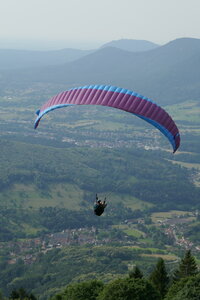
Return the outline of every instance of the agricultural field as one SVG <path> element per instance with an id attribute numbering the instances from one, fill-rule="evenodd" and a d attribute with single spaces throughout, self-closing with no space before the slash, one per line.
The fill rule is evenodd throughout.
<path id="1" fill-rule="evenodd" d="M 193 123 L 193 125 L 188 126 L 187 125 L 185 130 L 189 130 L 189 129 L 195 132 L 200 133 L 200 129 L 198 125 L 200 124 L 200 106 L 199 101 L 194 101 L 190 100 L 192 101 L 183 102 L 179 104 L 168 106 L 166 106 L 166 109 L 170 115 L 172 115 L 177 121 L 181 121 L 181 122 L 185 121 L 189 123 Z M 197 125 L 197 127 L 196 128 L 192 126 Z"/>

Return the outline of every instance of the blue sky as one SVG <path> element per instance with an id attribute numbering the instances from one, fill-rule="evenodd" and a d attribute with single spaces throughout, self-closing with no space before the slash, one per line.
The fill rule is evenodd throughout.
<path id="1" fill-rule="evenodd" d="M 0 0 L 0 48 L 6 45 L 18 44 L 22 48 L 36 41 L 38 48 L 45 44 L 54 48 L 69 47 L 90 48 L 98 46 L 110 41 L 124 38 L 146 40 L 160 44 L 164 44 L 177 38 L 184 37 L 189 37 L 200 38 L 200 0 L 93 0 Z"/>

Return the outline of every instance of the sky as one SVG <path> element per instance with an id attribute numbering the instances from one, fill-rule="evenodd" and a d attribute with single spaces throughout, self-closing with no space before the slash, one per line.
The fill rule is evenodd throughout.
<path id="1" fill-rule="evenodd" d="M 200 38 L 200 0 L 0 0 L 0 48 L 11 48 L 15 47 L 20 48 L 51 48 L 57 49 L 68 47 L 87 49 L 98 47 L 105 43 L 115 40 L 122 39 L 133 39 L 150 41 L 161 45 L 178 38 L 187 37 Z"/>

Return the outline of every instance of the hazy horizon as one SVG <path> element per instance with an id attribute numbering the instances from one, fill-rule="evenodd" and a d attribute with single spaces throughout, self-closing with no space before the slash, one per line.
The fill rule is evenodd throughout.
<path id="1" fill-rule="evenodd" d="M 0 14 L 0 48 L 11 48 L 41 50 L 52 50 L 64 48 L 70 48 L 89 49 L 96 48 L 110 41 L 122 39 L 145 40 L 161 45 L 165 44 L 175 39 L 185 37 L 200 38 L 200 20 L 199 16 L 200 4 L 199 0 L 170 0 L 166 1 L 154 0 L 149 1 L 145 0 L 124 0 L 123 2 L 118 0 L 101 0 L 101 2 L 96 0 L 61 0 L 57 1 L 53 0 L 20 0 L 16 1 L 10 0 L 0 0 L 1 7 Z"/>
<path id="2" fill-rule="evenodd" d="M 108 40 L 110 41 L 91 43 L 93 42 L 79 41 L 66 41 L 49 40 L 43 41 L 45 40 L 39 41 L 41 40 L 17 40 L 1 39 L 0 37 L 0 49 L 10 49 L 23 50 L 27 50 L 44 51 L 59 50 L 67 48 L 77 49 L 84 50 L 89 50 L 96 49 L 102 46 L 107 43 L 114 41 L 115 40 Z M 136 40 L 134 39 L 117 39 L 120 40 Z M 153 43 L 155 43 L 151 41 L 147 41 Z M 143 40 L 142 38 L 141 41 Z"/>

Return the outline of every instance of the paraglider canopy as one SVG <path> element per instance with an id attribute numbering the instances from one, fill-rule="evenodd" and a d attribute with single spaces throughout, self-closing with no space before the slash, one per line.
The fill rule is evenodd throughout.
<path id="1" fill-rule="evenodd" d="M 62 92 L 48 100 L 37 113 L 37 117 L 35 121 L 35 130 L 38 126 L 41 118 L 47 113 L 55 109 L 60 108 L 67 106 L 74 105 L 98 105 L 107 106 L 123 110 L 127 112 L 131 113 L 144 120 L 151 124 L 160 130 L 167 138 L 171 144 L 173 148 L 173 153 L 179 148 L 180 142 L 180 136 L 179 131 L 175 123 L 166 111 L 150 99 L 139 94 L 133 91 L 113 86 L 103 85 L 89 85 L 84 87 L 73 88 L 66 91 Z"/>

